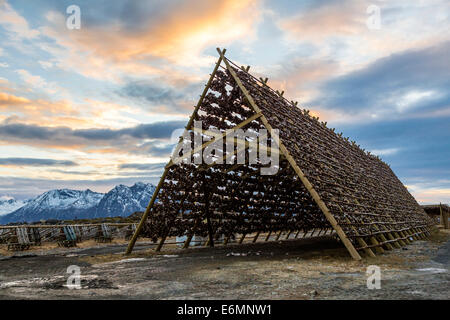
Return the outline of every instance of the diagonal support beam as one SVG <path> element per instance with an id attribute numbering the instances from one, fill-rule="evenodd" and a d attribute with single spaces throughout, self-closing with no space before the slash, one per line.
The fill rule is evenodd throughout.
<path id="1" fill-rule="evenodd" d="M 159 182 L 145 211 L 137 227 L 135 232 L 129 242 L 125 255 L 130 255 L 134 247 L 136 241 L 142 229 L 144 224 L 147 219 L 153 205 L 162 186 L 172 163 L 172 158 L 167 165 Z M 184 136 L 191 128 L 193 124 L 195 118 L 197 117 L 198 111 L 209 89 L 217 71 L 223 59 L 226 49 L 224 49 L 221 54 L 210 77 L 196 106 L 185 128 L 184 133 L 179 139 L 178 145 L 182 142 Z M 175 153 L 171 156 L 173 157 Z"/>
<path id="2" fill-rule="evenodd" d="M 347 249 L 352 257 L 356 260 L 361 260 L 361 257 L 351 242 L 347 237 L 328 208 L 312 185 L 306 177 L 303 172 L 297 164 L 294 158 L 290 154 L 286 147 L 280 142 L 278 143 L 281 151 L 289 162 L 312 197 L 324 214 L 327 220 L 328 220 Z M 225 57 L 223 52 L 218 47 L 217 49 L 228 70 L 247 99 L 251 106 L 257 114 L 262 114 L 261 110 L 256 104 L 253 99 Z M 271 132 L 273 132 L 273 128 L 267 120 L 264 115 L 261 115 L 261 120 L 265 127 Z"/>

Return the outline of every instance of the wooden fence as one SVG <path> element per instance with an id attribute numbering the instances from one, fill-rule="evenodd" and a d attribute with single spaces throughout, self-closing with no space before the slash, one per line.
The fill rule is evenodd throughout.
<path id="1" fill-rule="evenodd" d="M 43 242 L 52 243 L 58 243 L 59 246 L 68 247 L 76 246 L 76 243 L 88 240 L 94 240 L 101 243 L 109 242 L 113 239 L 123 239 L 128 240 L 136 230 L 136 224 L 132 223 L 102 223 L 100 224 L 82 224 L 60 225 L 31 225 L 9 226 L 0 226 L 0 244 L 6 245 L 9 250 L 26 250 L 33 246 L 40 246 Z"/>

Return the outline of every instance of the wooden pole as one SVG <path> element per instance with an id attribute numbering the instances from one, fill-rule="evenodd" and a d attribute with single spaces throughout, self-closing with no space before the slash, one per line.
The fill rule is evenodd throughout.
<path id="1" fill-rule="evenodd" d="M 282 231 L 279 231 L 279 232 L 275 240 L 276 241 L 278 241 L 282 233 Z"/>
<path id="2" fill-rule="evenodd" d="M 191 242 L 194 235 L 197 227 L 201 220 L 201 218 L 200 216 L 195 220 L 191 233 L 189 233 L 185 242 L 183 246 L 183 249 L 187 249 L 189 246 L 190 242 Z"/>
<path id="3" fill-rule="evenodd" d="M 166 176 L 169 170 L 172 160 L 171 159 L 166 166 L 162 176 L 159 182 L 145 211 L 137 227 L 135 232 L 130 240 L 125 254 L 128 255 L 132 252 L 136 241 L 139 235 L 144 224 L 147 219 L 152 207 L 162 186 Z M 191 128 L 198 111 L 207 93 L 217 71 L 221 63 L 226 50 L 225 48 L 223 51 L 220 51 L 220 56 L 212 73 L 208 82 L 205 87 L 203 92 L 185 128 L 183 136 L 180 137 L 178 144 L 182 142 L 184 136 Z"/>
<path id="4" fill-rule="evenodd" d="M 225 247 L 228 243 L 231 236 L 231 234 L 229 234 L 225 239 L 223 244 Z"/>
<path id="5" fill-rule="evenodd" d="M 372 248 L 368 248 L 368 245 L 363 238 L 359 237 L 357 230 L 354 225 L 352 225 L 350 220 L 346 217 L 346 222 L 350 224 L 352 228 L 358 237 L 356 239 L 359 245 L 364 248 L 365 249 L 363 249 L 366 254 L 371 257 L 376 257 L 375 253 L 370 249 Z M 343 209 L 338 205 L 339 208 L 342 213 L 343 211 Z"/>
<path id="6" fill-rule="evenodd" d="M 257 243 L 256 242 L 260 234 L 260 231 L 258 231 L 253 240 L 253 243 Z"/>
<path id="7" fill-rule="evenodd" d="M 369 238 L 373 245 L 375 245 L 375 249 L 377 252 L 378 253 L 384 253 L 384 250 L 378 241 L 374 236 L 372 236 Z"/>
<path id="8" fill-rule="evenodd" d="M 338 224 L 336 220 L 329 210 L 328 208 L 312 185 L 306 177 L 303 172 L 297 164 L 295 160 L 280 140 L 279 145 L 280 150 L 284 155 L 312 197 L 324 214 L 326 218 L 334 229 L 352 257 L 356 260 L 361 260 L 361 257 L 342 229 Z M 258 114 L 262 114 L 261 109 L 256 104 L 251 96 L 227 60 L 225 59 L 224 54 L 218 47 L 217 49 L 227 68 L 230 73 L 256 113 Z M 260 119 L 269 132 L 274 132 L 272 127 L 263 114 Z"/>
<path id="9" fill-rule="evenodd" d="M 443 208 L 441 203 L 441 208 L 443 223 L 443 225 L 445 229 L 449 229 L 449 208 L 448 206 L 444 207 Z"/>

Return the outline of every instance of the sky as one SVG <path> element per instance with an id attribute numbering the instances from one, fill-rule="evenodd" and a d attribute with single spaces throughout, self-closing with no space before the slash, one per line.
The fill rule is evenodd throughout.
<path id="1" fill-rule="evenodd" d="M 86 189 L 103 192 L 120 183 L 130 185 L 138 181 L 157 183 L 173 147 L 175 130 L 184 127 L 217 60 L 216 47 L 227 48 L 227 56 L 240 65 L 250 65 L 254 75 L 269 77 L 269 86 L 284 91 L 287 98 L 299 102 L 300 107 L 309 109 L 322 120 L 386 161 L 420 203 L 450 203 L 450 2 L 446 0 L 406 1 L 359 1 L 179 0 L 161 1 L 153 0 L 81 1 L 69 0 L 0 0 L 0 197 L 30 198 L 50 189 L 61 188 Z M 69 28 L 74 12 L 66 9 L 72 5 L 80 7 L 80 28 Z"/>

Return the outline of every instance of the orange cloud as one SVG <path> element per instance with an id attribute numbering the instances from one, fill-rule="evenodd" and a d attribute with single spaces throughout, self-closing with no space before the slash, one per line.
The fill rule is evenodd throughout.
<path id="1" fill-rule="evenodd" d="M 12 106 L 22 105 L 25 104 L 30 103 L 30 100 L 29 100 L 25 98 L 12 95 L 7 93 L 1 92 L 0 93 L 0 107 L 6 108 Z"/>
<path id="2" fill-rule="evenodd" d="M 20 116 L 21 120 L 29 124 L 40 124 L 47 123 L 51 126 L 61 125 L 61 124 L 65 125 L 67 123 L 59 123 L 54 117 L 55 115 L 64 116 L 74 116 L 79 115 L 79 112 L 73 104 L 68 101 L 62 100 L 53 102 L 41 99 L 31 100 L 27 98 L 14 95 L 3 92 L 0 92 L 0 110 L 7 113 L 7 117 L 10 118 L 12 113 L 16 117 Z"/>
<path id="3" fill-rule="evenodd" d="M 324 37 L 356 34 L 364 28 L 366 28 L 366 12 L 367 4 L 361 1 L 338 1 L 334 3 L 322 5 L 316 8 L 282 20 L 279 23 L 280 28 L 288 32 L 294 38 L 300 40 L 321 41 Z"/>
<path id="4" fill-rule="evenodd" d="M 261 15 L 260 0 L 228 0 L 222 1 L 190 0 L 177 5 L 173 10 L 167 10 L 149 20 L 148 25 L 138 30 L 128 31 L 121 23 L 97 27 L 82 28 L 79 32 L 69 32 L 60 26 L 65 23 L 64 17 L 59 13 L 51 13 L 46 16 L 52 25 L 41 29 L 46 35 L 56 39 L 59 45 L 67 50 L 51 47 L 46 48 L 60 59 L 59 68 L 70 67 L 87 76 L 103 78 L 107 76 L 114 81 L 123 73 L 132 73 L 136 75 L 157 75 L 174 82 L 185 82 L 194 79 L 185 72 L 167 64 L 156 63 L 157 59 L 162 59 L 176 65 L 195 67 L 211 64 L 211 57 L 202 56 L 202 51 L 208 46 L 224 45 L 238 39 L 247 41 L 254 36 L 255 24 Z"/>
<path id="5" fill-rule="evenodd" d="M 414 192 L 414 190 L 412 193 L 418 202 L 424 204 L 433 204 L 442 202 L 443 203 L 449 203 L 450 201 L 450 189 L 429 189 L 427 190 L 423 190 Z"/>
<path id="6" fill-rule="evenodd" d="M 31 29 L 26 20 L 21 16 L 4 0 L 0 0 L 0 24 L 7 30 L 14 33 L 16 36 L 29 39 L 37 37 L 39 35 L 39 31 Z"/>

